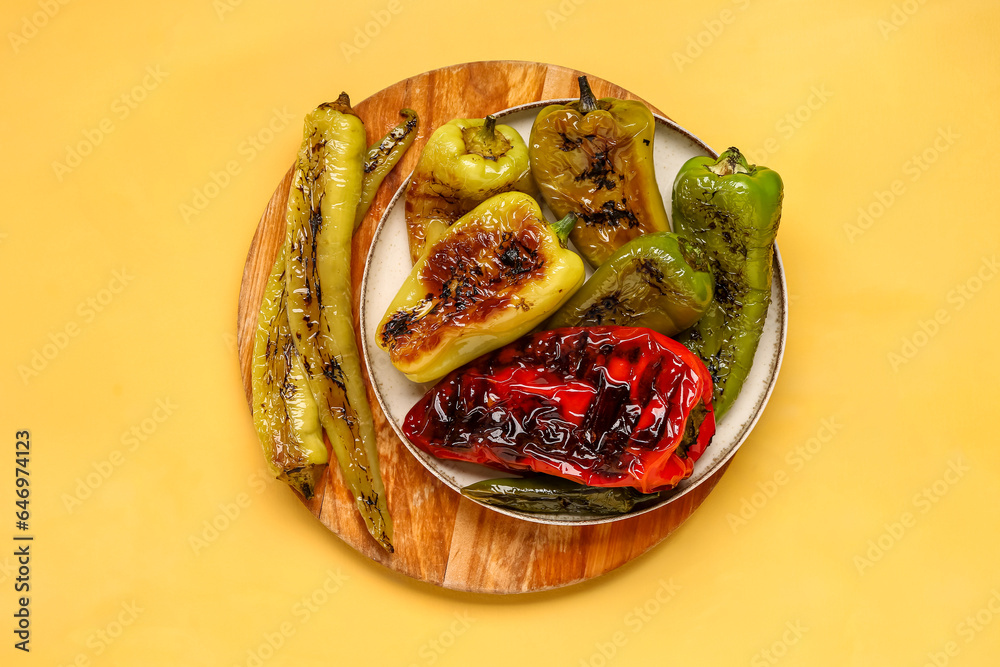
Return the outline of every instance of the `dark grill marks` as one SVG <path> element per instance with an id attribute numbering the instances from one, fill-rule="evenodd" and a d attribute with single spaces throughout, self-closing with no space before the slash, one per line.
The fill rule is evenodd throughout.
<path id="1" fill-rule="evenodd" d="M 584 211 L 581 216 L 587 226 L 601 226 L 615 228 L 621 227 L 631 229 L 640 226 L 638 218 L 627 208 L 624 198 L 621 202 L 607 201 L 596 211 Z"/>

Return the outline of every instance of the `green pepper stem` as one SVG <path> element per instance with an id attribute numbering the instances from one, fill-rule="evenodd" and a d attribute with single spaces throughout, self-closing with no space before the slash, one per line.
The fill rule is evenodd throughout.
<path id="1" fill-rule="evenodd" d="M 496 131 L 496 116 L 489 115 L 485 118 L 482 126 L 476 127 L 466 127 L 462 132 L 467 152 L 471 154 L 476 154 L 493 161 L 507 153 L 511 148 L 511 143 L 502 133 Z"/>
<path id="2" fill-rule="evenodd" d="M 549 224 L 559 240 L 561 246 L 566 247 L 569 236 L 579 218 L 575 213 L 571 212 L 560 220 Z"/>
<path id="3" fill-rule="evenodd" d="M 484 123 L 479 131 L 479 135 L 483 143 L 489 145 L 494 141 L 495 135 L 496 117 L 492 115 L 487 115 L 484 120 Z"/>
<path id="4" fill-rule="evenodd" d="M 586 75 L 578 77 L 578 82 L 580 90 L 580 100 L 579 104 L 581 113 L 586 114 L 598 108 L 597 100 L 590 87 Z"/>
<path id="5" fill-rule="evenodd" d="M 721 154 L 718 160 L 714 165 L 710 165 L 708 169 L 718 176 L 725 176 L 735 174 L 747 174 L 751 172 L 751 168 L 746 159 L 736 147 L 731 147 Z"/>

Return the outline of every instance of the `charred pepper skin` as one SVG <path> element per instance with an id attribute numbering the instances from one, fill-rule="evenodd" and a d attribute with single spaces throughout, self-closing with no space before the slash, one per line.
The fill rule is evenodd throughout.
<path id="1" fill-rule="evenodd" d="M 289 322 L 293 340 L 318 408 L 320 421 L 343 473 L 343 477 L 369 532 L 381 546 L 391 553 L 392 525 L 380 472 L 375 432 L 353 326 L 350 277 L 351 242 L 362 185 L 366 140 L 364 125 L 351 108 L 346 92 L 335 102 L 321 105 L 305 118 L 303 142 L 299 152 L 286 211 L 286 284 Z"/>
<path id="2" fill-rule="evenodd" d="M 415 263 L 423 253 L 426 245 L 433 242 L 461 217 L 486 200 L 501 192 L 518 191 L 537 196 L 537 189 L 531 176 L 527 146 L 515 129 L 497 123 L 493 115 L 482 119 L 455 119 L 441 126 L 432 134 L 424 148 L 406 191 L 404 207 L 411 261 Z"/>
<path id="3" fill-rule="evenodd" d="M 254 424 L 265 455 L 265 459 L 272 476 L 286 483 L 307 499 L 312 497 L 315 488 L 328 463 L 328 455 L 319 420 L 317 407 L 293 343 L 289 326 L 285 285 L 285 254 L 282 246 L 267 283 L 258 319 L 252 364 L 252 405 Z"/>
<path id="4" fill-rule="evenodd" d="M 780 221 L 783 187 L 781 177 L 774 170 L 749 164 L 737 148 L 729 148 L 717 160 L 709 157 L 694 157 L 683 165 L 674 181 L 672 210 L 675 232 L 700 247 L 709 259 L 715 279 L 715 299 L 697 324 L 677 337 L 704 361 L 714 379 L 716 415 L 720 419 L 732 406 L 749 372 L 763 328 L 770 301 L 774 243 Z"/>
<path id="5" fill-rule="evenodd" d="M 585 273 L 581 258 L 565 247 L 565 240 L 574 221 L 572 216 L 553 224 L 546 221 L 537 202 L 525 193 L 511 192 L 494 196 L 469 212 L 426 248 L 388 308 L 377 329 L 376 343 L 388 353 L 394 366 L 415 383 L 435 380 L 479 355 L 506 344 L 538 326 L 582 285 Z"/>
<path id="6" fill-rule="evenodd" d="M 485 504 L 526 513 L 555 514 L 621 515 L 639 506 L 659 498 L 659 494 L 643 494 L 630 487 L 593 487 L 546 475 L 527 478 L 503 478 L 483 480 L 461 488 L 462 495 Z"/>
<path id="7" fill-rule="evenodd" d="M 715 432 L 711 378 L 699 359 L 678 342 L 645 328 L 613 327 L 566 328 L 532 334 L 457 369 L 432 388 L 404 417 L 403 432 L 413 445 L 437 457 L 481 464 L 512 472 L 529 471 L 556 476 L 590 486 L 609 487 L 629 486 L 647 494 L 673 487 L 688 476 Z"/>
<path id="8" fill-rule="evenodd" d="M 361 196 L 354 224 L 355 230 L 361 225 L 372 203 L 378 188 L 386 176 L 395 166 L 412 144 L 419 130 L 419 118 L 415 111 L 405 108 L 399 111 L 403 121 L 397 125 L 378 143 L 369 148 L 363 167 L 364 173 Z"/>
<path id="9" fill-rule="evenodd" d="M 696 323 L 711 303 L 713 291 L 713 279 L 710 268 L 702 252 L 688 241 L 670 232 L 657 232 L 636 238 L 619 248 L 545 324 L 548 329 L 571 326 L 614 325 L 647 327 L 667 336 L 673 336 Z"/>
<path id="10" fill-rule="evenodd" d="M 642 234 L 670 230 L 668 218 L 656 180 L 653 159 L 655 121 L 649 109 L 641 102 L 609 98 L 595 99 L 584 76 L 579 77 L 581 100 L 572 103 L 547 106 L 538 113 L 532 127 L 529 140 L 532 174 L 546 203 L 558 218 L 573 211 L 582 219 L 570 238 L 592 267 L 599 267 L 620 246 Z"/>

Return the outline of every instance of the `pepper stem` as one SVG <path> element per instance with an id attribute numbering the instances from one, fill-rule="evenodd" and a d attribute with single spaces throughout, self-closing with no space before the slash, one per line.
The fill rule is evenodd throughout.
<path id="1" fill-rule="evenodd" d="M 496 116 L 490 115 L 485 118 L 482 127 L 467 127 L 462 130 L 464 140 L 466 144 L 466 150 L 471 154 L 476 154 L 493 161 L 507 153 L 511 147 L 510 141 L 501 133 L 496 131 Z"/>
<path id="2" fill-rule="evenodd" d="M 735 174 L 747 174 L 751 172 L 751 168 L 746 159 L 736 147 L 731 147 L 721 154 L 718 160 L 714 165 L 710 165 L 708 169 L 718 176 L 725 176 Z"/>
<path id="3" fill-rule="evenodd" d="M 598 108 L 597 100 L 590 87 L 586 75 L 578 76 L 578 81 L 580 92 L 580 100 L 579 104 L 581 113 L 586 114 Z"/>
<path id="4" fill-rule="evenodd" d="M 560 220 L 549 224 L 559 240 L 561 246 L 565 248 L 570 234 L 579 218 L 575 213 L 571 212 Z"/>
<path id="5" fill-rule="evenodd" d="M 349 95 L 345 92 L 341 92 L 336 101 L 324 103 L 319 105 L 318 109 L 332 109 L 341 113 L 357 116 L 357 115 L 351 107 Z"/>

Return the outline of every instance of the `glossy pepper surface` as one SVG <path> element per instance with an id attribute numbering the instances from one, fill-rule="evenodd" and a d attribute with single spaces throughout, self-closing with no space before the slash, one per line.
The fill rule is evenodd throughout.
<path id="1" fill-rule="evenodd" d="M 648 327 L 664 335 L 671 336 L 691 326 L 702 316 L 712 299 L 713 277 L 703 253 L 688 241 L 670 232 L 657 232 L 636 238 L 619 248 L 545 324 L 546 329 L 571 326 L 615 325 Z"/>
<path id="2" fill-rule="evenodd" d="M 730 148 L 718 158 L 698 157 L 687 160 L 677 175 L 673 189 L 673 219 L 676 232 L 701 248 L 710 261 L 715 280 L 715 299 L 698 323 L 677 337 L 705 362 L 714 380 L 716 413 L 720 419 L 732 406 L 749 372 L 764 325 L 770 300 L 774 243 L 780 221 L 783 187 L 781 178 L 774 170 L 749 164 L 737 148 Z"/>
<path id="3" fill-rule="evenodd" d="M 537 190 L 531 177 L 527 146 L 515 129 L 498 123 L 493 116 L 482 119 L 455 119 L 440 127 L 432 134 L 422 152 L 407 189 L 404 207 L 411 261 L 415 262 L 423 253 L 426 244 L 432 242 L 462 216 L 490 197 L 503 192 L 518 191 L 535 194 Z"/>
<path id="4" fill-rule="evenodd" d="M 485 504 L 523 512 L 549 514 L 586 514 L 613 515 L 627 513 L 638 505 L 657 500 L 659 496 L 642 494 L 632 487 L 595 487 L 583 485 L 561 478 L 543 475 L 525 478 L 503 478 L 484 480 L 465 486 L 461 490 L 462 495 Z"/>
<path id="5" fill-rule="evenodd" d="M 536 201 L 525 193 L 513 192 L 496 195 L 469 212 L 426 248 L 382 318 L 376 333 L 377 344 L 390 355 L 391 362 L 410 379 L 418 383 L 434 380 L 476 357 L 509 342 L 533 329 L 552 313 L 582 284 L 585 272 L 581 259 L 564 245 L 572 217 L 553 225 L 546 221 Z"/>
<path id="6" fill-rule="evenodd" d="M 361 197 L 366 139 L 364 125 L 354 112 L 345 92 L 336 102 L 323 104 L 307 115 L 286 210 L 286 282 L 288 319 L 294 344 L 319 411 L 319 418 L 350 492 L 369 532 L 385 550 L 392 552 L 392 525 L 380 471 L 374 426 L 354 332 L 350 284 L 351 245 L 357 208 Z"/>
<path id="7" fill-rule="evenodd" d="M 642 102 L 603 98 L 597 101 L 584 77 L 580 77 L 581 98 L 573 103 L 547 106 L 538 113 L 532 127 L 529 140 L 532 174 L 547 204 L 558 218 L 572 212 L 580 216 L 580 221 L 570 238 L 592 267 L 600 266 L 618 247 L 644 233 L 670 230 L 667 214 L 655 178 L 653 156 L 655 121 L 649 109 Z"/>
<path id="8" fill-rule="evenodd" d="M 703 453 L 716 429 L 711 402 L 711 380 L 701 361 L 680 344 L 649 329 L 624 327 L 561 328 L 528 335 L 453 372 L 432 388 L 406 415 L 402 431 L 414 445 L 440 458 L 472 462 L 512 471 L 531 470 L 598 487 L 630 486 L 647 493 L 670 488 L 691 474 L 695 460 Z"/>

